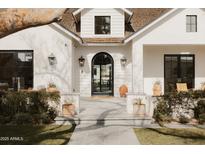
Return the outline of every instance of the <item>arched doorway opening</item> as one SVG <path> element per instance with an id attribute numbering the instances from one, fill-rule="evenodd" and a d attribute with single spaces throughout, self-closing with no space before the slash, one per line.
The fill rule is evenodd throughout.
<path id="1" fill-rule="evenodd" d="M 92 95 L 108 95 L 113 96 L 113 92 L 114 84 L 113 80 L 114 76 L 114 62 L 112 56 L 107 53 L 103 52 L 100 52 L 95 55 L 92 60 L 92 65 L 91 78 L 92 86 L 91 91 Z"/>

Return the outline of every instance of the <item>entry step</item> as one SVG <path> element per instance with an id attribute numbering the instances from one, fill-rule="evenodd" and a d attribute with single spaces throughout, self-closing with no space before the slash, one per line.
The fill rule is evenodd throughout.
<path id="1" fill-rule="evenodd" d="M 119 125 L 136 126 L 149 126 L 151 124 L 152 120 L 152 118 L 150 117 L 138 117 L 114 118 L 108 118 L 110 117 L 102 118 L 88 118 L 90 117 L 85 118 L 73 117 L 75 118 L 61 117 L 57 117 L 55 120 L 56 124 L 66 124 L 64 125 L 73 124 L 77 125 L 82 124 L 99 125 L 109 126 L 107 125 Z"/>

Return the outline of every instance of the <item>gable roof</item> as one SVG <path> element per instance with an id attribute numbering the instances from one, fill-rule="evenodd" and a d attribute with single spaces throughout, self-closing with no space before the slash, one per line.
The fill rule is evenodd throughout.
<path id="1" fill-rule="evenodd" d="M 140 34 L 146 30 L 151 27 L 155 24 L 157 23 L 168 16 L 172 13 L 176 11 L 177 10 L 179 9 L 176 8 L 174 9 L 169 9 L 168 11 L 157 18 L 151 21 L 147 24 L 144 24 L 144 26 L 139 28 L 132 34 L 128 36 L 123 40 L 125 44 L 126 43 L 129 42 L 131 40 L 136 37 L 136 36 Z"/>
<path id="2" fill-rule="evenodd" d="M 132 18 L 130 22 L 131 22 L 131 25 L 135 32 L 138 31 L 147 25 L 161 16 L 170 10 L 169 8 L 133 8 L 135 9 L 130 9 L 133 13 L 133 14 Z"/>
<path id="3" fill-rule="evenodd" d="M 134 35 L 158 19 L 172 10 L 173 9 L 165 8 L 130 8 L 128 9 L 124 9 L 127 11 L 132 12 L 132 14 L 130 20 L 125 26 L 125 37 L 123 38 L 115 38 L 111 39 L 105 38 L 81 38 L 83 43 L 114 43 L 112 42 L 119 43 L 128 42 L 130 38 L 134 36 Z M 63 19 L 57 23 L 70 32 L 71 32 L 80 38 L 80 23 L 75 20 L 74 12 L 79 13 L 84 8 L 80 9 L 72 8 L 71 9 L 67 9 L 67 11 L 63 14 L 62 18 Z"/>

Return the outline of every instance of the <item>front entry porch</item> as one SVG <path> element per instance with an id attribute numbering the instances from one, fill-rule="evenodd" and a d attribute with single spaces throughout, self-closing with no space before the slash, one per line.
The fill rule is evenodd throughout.
<path id="1" fill-rule="evenodd" d="M 81 104 L 79 117 L 81 118 L 96 119 L 102 119 L 112 117 L 121 117 L 126 114 L 126 102 L 125 98 L 120 98 L 108 96 L 95 96 L 91 97 L 82 97 L 80 100 L 80 104 Z"/>
<path id="2" fill-rule="evenodd" d="M 80 99 L 80 103 L 79 114 L 76 115 L 72 118 L 60 117 L 56 118 L 56 122 L 60 124 L 60 123 L 65 122 L 71 122 L 77 125 L 81 124 L 92 125 L 101 125 L 101 126 L 118 125 L 141 126 L 145 126 L 150 124 L 152 118 L 149 116 L 143 115 L 145 116 L 140 116 L 135 114 L 131 114 L 127 112 L 127 103 L 126 98 L 113 97 L 109 96 L 94 96 L 92 97 L 81 97 Z"/>
<path id="3" fill-rule="evenodd" d="M 140 127 L 145 126 L 149 126 L 151 122 L 151 117 L 142 116 L 140 117 L 132 114 L 128 114 L 126 110 L 126 104 L 127 106 L 126 98 L 113 97 L 109 96 L 94 96 L 92 97 L 80 97 L 80 109 L 79 114 L 74 117 L 73 119 L 67 118 L 58 117 L 55 121 L 59 124 L 70 124 L 69 121 L 73 124 L 73 122 L 76 126 L 73 134 L 70 139 L 69 144 L 74 145 L 78 145 L 97 144 L 101 145 L 104 144 L 108 145 L 109 144 L 114 144 L 133 145 L 140 144 L 132 128 L 136 126 Z"/>

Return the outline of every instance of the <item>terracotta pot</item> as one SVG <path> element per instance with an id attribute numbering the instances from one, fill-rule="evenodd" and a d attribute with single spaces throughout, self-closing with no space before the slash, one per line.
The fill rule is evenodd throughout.
<path id="1" fill-rule="evenodd" d="M 126 93 L 128 92 L 128 89 L 126 85 L 122 85 L 119 89 L 120 96 L 122 97 L 126 97 Z"/>
<path id="2" fill-rule="evenodd" d="M 63 116 L 68 116 L 68 117 L 76 115 L 75 114 L 75 105 L 71 104 L 63 104 L 62 108 L 63 114 Z"/>
<path id="3" fill-rule="evenodd" d="M 161 94 L 161 85 L 159 84 L 154 84 L 153 89 L 153 96 L 160 96 Z"/>

